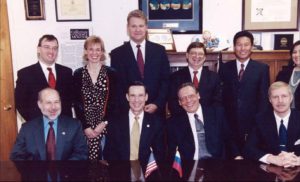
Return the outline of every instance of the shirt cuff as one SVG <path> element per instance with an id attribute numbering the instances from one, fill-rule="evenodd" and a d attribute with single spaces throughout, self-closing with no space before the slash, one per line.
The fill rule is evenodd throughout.
<path id="1" fill-rule="evenodd" d="M 265 154 L 264 156 L 259 159 L 259 161 L 267 164 L 271 164 L 267 161 L 267 158 L 270 157 L 268 156 L 272 154 Z"/>

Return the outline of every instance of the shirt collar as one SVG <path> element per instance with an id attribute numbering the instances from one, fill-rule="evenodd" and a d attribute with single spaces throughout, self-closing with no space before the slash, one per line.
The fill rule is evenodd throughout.
<path id="1" fill-rule="evenodd" d="M 189 118 L 189 120 L 193 121 L 194 120 L 195 120 L 194 114 L 197 114 L 199 118 L 202 122 L 204 122 L 202 108 L 200 103 L 199 106 L 195 113 L 187 113 Z"/>
<path id="2" fill-rule="evenodd" d="M 145 48 L 146 41 L 144 39 L 141 44 L 138 44 L 131 40 L 130 39 L 130 43 L 132 47 L 136 49 L 137 44 L 138 45 L 141 45 L 141 48 Z"/>
<path id="3" fill-rule="evenodd" d="M 43 118 L 44 128 L 48 127 L 49 123 L 50 120 L 46 117 L 44 115 Z M 56 119 L 52 120 L 53 122 L 53 127 L 57 125 L 58 119 L 57 117 Z"/>
<path id="4" fill-rule="evenodd" d="M 243 62 L 240 62 L 237 58 L 236 63 L 238 68 L 242 67 L 241 66 L 241 64 L 244 64 L 244 69 L 246 69 L 248 62 L 249 64 L 250 58 L 247 59 L 247 60 L 242 63 Z"/>
<path id="5" fill-rule="evenodd" d="M 289 110 L 289 112 L 286 116 L 282 118 L 280 117 L 274 112 L 274 114 L 277 125 L 278 127 L 281 123 L 281 120 L 283 120 L 283 123 L 287 128 L 289 119 L 291 112 L 291 110 Z"/>

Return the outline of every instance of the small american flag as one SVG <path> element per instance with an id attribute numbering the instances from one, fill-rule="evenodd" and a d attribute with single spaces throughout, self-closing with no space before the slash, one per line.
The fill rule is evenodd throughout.
<path id="1" fill-rule="evenodd" d="M 152 151 L 151 149 L 151 152 L 148 162 L 146 169 L 145 176 L 146 179 L 154 170 L 158 169 L 158 167 Z"/>

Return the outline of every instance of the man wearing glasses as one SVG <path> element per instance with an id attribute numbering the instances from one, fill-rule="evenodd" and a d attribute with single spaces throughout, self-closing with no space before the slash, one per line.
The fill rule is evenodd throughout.
<path id="1" fill-rule="evenodd" d="M 58 53 L 58 39 L 53 35 L 49 35 L 47 34 L 42 36 L 39 40 L 37 48 L 38 62 L 34 64 L 24 68 L 18 71 L 17 75 L 18 77 L 16 82 L 15 95 L 16 107 L 21 116 L 27 121 L 31 120 L 37 117 L 43 115 L 39 109 L 36 101 L 38 96 L 38 92 L 46 87 L 50 87 L 57 90 L 61 94 L 62 108 L 62 114 L 72 116 L 71 106 L 72 102 L 72 71 L 71 69 L 56 63 L 55 64 Z"/>

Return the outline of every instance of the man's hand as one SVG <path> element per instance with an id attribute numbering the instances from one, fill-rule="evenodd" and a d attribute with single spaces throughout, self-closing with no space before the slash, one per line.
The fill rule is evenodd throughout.
<path id="1" fill-rule="evenodd" d="M 98 124 L 94 130 L 94 131 L 97 135 L 97 136 L 101 134 L 106 126 L 107 125 L 107 121 L 103 122 L 100 122 L 102 123 Z"/>
<path id="2" fill-rule="evenodd" d="M 146 112 L 150 113 L 154 113 L 157 109 L 158 107 L 154 104 L 147 104 L 149 105 L 145 105 L 144 110 Z"/>

